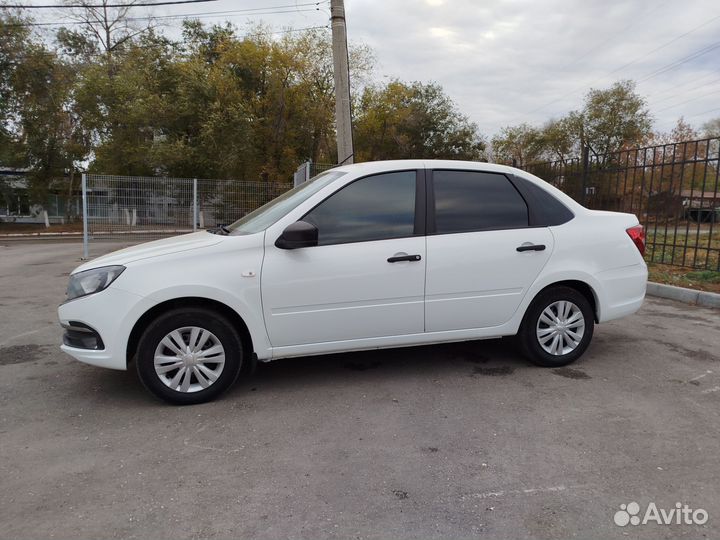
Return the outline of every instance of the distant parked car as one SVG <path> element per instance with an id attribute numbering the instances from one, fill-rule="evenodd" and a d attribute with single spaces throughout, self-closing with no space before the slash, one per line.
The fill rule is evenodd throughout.
<path id="1" fill-rule="evenodd" d="M 289 357 L 517 335 L 520 346 L 531 362 L 541 366 L 561 366 L 578 359 L 589 346 L 595 324 L 635 313 L 643 302 L 648 271 L 643 259 L 644 233 L 635 215 L 588 210 L 542 180 L 517 169 L 483 163 L 429 160 L 376 162 L 337 167 L 293 189 L 227 227 L 153 242 L 114 252 L 79 266 L 70 277 L 66 302 L 59 307 L 59 318 L 65 330 L 63 350 L 82 362 L 125 371 L 133 361 L 144 385 L 158 397 L 179 405 L 212 400 L 234 382 L 244 363 Z"/>

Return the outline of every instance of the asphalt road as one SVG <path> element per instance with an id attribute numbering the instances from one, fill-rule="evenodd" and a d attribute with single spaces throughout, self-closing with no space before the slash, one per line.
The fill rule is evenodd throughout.
<path id="1" fill-rule="evenodd" d="M 60 353 L 55 307 L 62 300 L 68 273 L 78 262 L 78 244 L 10 244 L 0 247 L 0 538 L 458 538 L 717 538 L 720 530 L 720 312 L 652 299 L 633 317 L 599 326 L 589 352 L 572 367 L 552 370 L 529 366 L 506 340 L 486 341 L 286 360 L 263 366 L 214 403 L 180 409 L 157 402 L 143 390 L 134 373 L 109 371 L 80 364 Z M 630 501 L 670 510 L 678 502 L 708 511 L 706 525 L 614 525 L 613 514 Z"/>

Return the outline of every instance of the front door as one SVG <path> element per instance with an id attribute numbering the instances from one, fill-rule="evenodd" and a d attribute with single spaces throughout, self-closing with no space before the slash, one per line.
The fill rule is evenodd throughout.
<path id="1" fill-rule="evenodd" d="M 426 326 L 427 332 L 494 327 L 507 322 L 516 311 L 526 293 L 548 260 L 553 249 L 553 235 L 547 227 L 528 227 L 528 209 L 524 200 L 507 178 L 503 174 L 454 170 L 434 170 L 432 174 L 428 214 L 431 220 L 427 240 Z"/>
<path id="2" fill-rule="evenodd" d="M 318 227 L 318 246 L 290 250 L 277 248 L 274 244 L 277 238 L 266 238 L 266 248 L 261 281 L 264 318 L 272 347 L 281 347 L 422 333 L 424 329 L 424 296 L 426 256 L 424 230 L 424 176 L 413 170 L 374 175 L 355 180 L 331 195 L 301 219 Z"/>

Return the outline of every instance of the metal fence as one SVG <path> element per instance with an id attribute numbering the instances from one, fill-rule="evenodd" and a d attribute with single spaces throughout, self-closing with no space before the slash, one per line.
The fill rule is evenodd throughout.
<path id="1" fill-rule="evenodd" d="M 88 258 L 91 242 L 101 240 L 118 240 L 133 242 L 155 239 L 229 224 L 293 187 L 288 183 L 256 182 L 230 180 L 120 176 L 83 174 L 82 193 L 83 199 L 84 257 Z"/>
<path id="2" fill-rule="evenodd" d="M 587 147 L 580 158 L 525 165 L 524 169 L 551 183 L 588 208 L 635 213 L 646 228 L 647 240 L 646 258 L 649 262 L 707 270 L 720 271 L 720 203 L 719 182 L 720 160 L 720 137 L 625 150 L 599 156 Z"/>

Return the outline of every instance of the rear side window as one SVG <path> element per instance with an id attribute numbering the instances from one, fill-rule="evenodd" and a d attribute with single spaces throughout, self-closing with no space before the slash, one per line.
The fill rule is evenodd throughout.
<path id="1" fill-rule="evenodd" d="M 574 218 L 574 214 L 566 206 L 545 190 L 534 183 L 526 179 L 516 175 L 511 175 L 510 179 L 514 185 L 529 205 L 529 218 L 530 226 L 537 227 L 553 226 L 560 225 L 569 221 Z"/>
<path id="2" fill-rule="evenodd" d="M 527 204 L 505 175 L 472 171 L 434 170 L 433 176 L 435 211 L 435 228 L 437 234 L 527 227 L 529 223 Z"/>
<path id="3" fill-rule="evenodd" d="M 370 176 L 356 181 L 339 190 L 308 213 L 303 220 L 313 224 L 318 228 L 318 245 L 325 245 L 406 237 L 413 236 L 415 225 L 416 171 L 404 171 Z"/>

